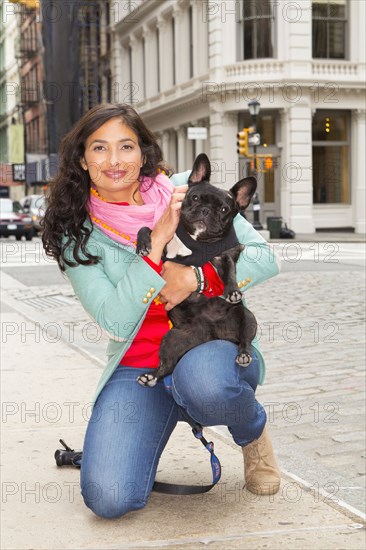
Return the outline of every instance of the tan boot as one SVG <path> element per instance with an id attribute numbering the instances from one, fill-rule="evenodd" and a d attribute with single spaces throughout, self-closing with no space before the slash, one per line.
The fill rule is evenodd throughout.
<path id="1" fill-rule="evenodd" d="M 280 485 L 280 472 L 277 464 L 272 446 L 266 427 L 265 427 L 260 437 L 246 446 L 242 448 L 244 457 L 245 475 L 245 488 L 254 494 L 265 495 L 271 495 L 278 492 Z"/>

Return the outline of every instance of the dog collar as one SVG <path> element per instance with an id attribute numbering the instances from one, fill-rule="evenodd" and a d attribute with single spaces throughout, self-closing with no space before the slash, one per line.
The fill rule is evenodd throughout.
<path id="1" fill-rule="evenodd" d="M 216 256 L 220 255 L 224 252 L 240 244 L 232 224 L 229 234 L 222 240 L 210 243 L 194 240 L 188 233 L 181 222 L 177 226 L 176 235 L 188 249 L 192 251 L 192 253 L 184 256 L 177 256 L 173 258 L 164 258 L 185 265 L 192 265 L 198 267 L 202 266 L 211 260 Z"/>

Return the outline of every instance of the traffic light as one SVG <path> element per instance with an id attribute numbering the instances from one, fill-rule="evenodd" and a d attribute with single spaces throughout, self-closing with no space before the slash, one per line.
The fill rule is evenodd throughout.
<path id="1" fill-rule="evenodd" d="M 260 158 L 257 157 L 256 159 L 252 158 L 251 157 L 250 164 L 250 170 L 252 174 L 255 170 L 257 172 L 261 171 L 261 162 Z"/>
<path id="2" fill-rule="evenodd" d="M 242 131 L 237 133 L 237 154 L 242 155 L 247 157 L 248 155 L 248 137 L 249 129 L 244 127 Z"/>
<path id="3" fill-rule="evenodd" d="M 273 165 L 273 161 L 271 157 L 266 157 L 264 160 L 264 166 L 265 170 L 269 170 L 272 169 Z"/>

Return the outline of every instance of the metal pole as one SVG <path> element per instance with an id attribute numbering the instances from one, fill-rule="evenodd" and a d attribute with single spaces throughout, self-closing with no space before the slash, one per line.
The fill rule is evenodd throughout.
<path id="1" fill-rule="evenodd" d="M 23 132 L 24 160 L 24 172 L 25 176 L 24 189 L 24 195 L 26 196 L 28 195 L 27 174 L 27 133 L 26 126 L 25 107 L 22 101 L 21 105 L 21 109 L 23 126 Z"/>
<path id="2" fill-rule="evenodd" d="M 260 216 L 260 201 L 259 196 L 257 191 L 253 198 L 253 227 L 260 230 L 264 228 L 260 222 L 259 214 Z M 253 157 L 254 165 L 253 174 L 257 179 L 257 146 L 255 143 L 253 146 Z M 257 117 L 252 115 L 254 130 L 255 135 L 257 129 L 256 126 L 256 121 Z"/>

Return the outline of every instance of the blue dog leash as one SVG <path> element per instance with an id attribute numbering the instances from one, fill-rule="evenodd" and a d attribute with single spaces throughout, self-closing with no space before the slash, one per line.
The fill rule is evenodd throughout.
<path id="1" fill-rule="evenodd" d="M 218 482 L 221 476 L 221 464 L 214 452 L 214 442 L 207 442 L 203 435 L 203 427 L 192 419 L 182 407 L 180 407 L 180 411 L 185 421 L 191 426 L 194 436 L 201 441 L 201 442 L 210 454 L 210 458 L 213 480 L 211 484 L 207 485 L 199 485 L 195 486 L 191 485 L 182 485 L 159 482 L 155 482 L 153 486 L 154 491 L 170 494 L 177 494 L 181 495 L 188 494 L 198 494 L 207 492 L 213 488 Z M 170 374 L 164 378 L 165 389 L 172 395 L 172 379 Z"/>

